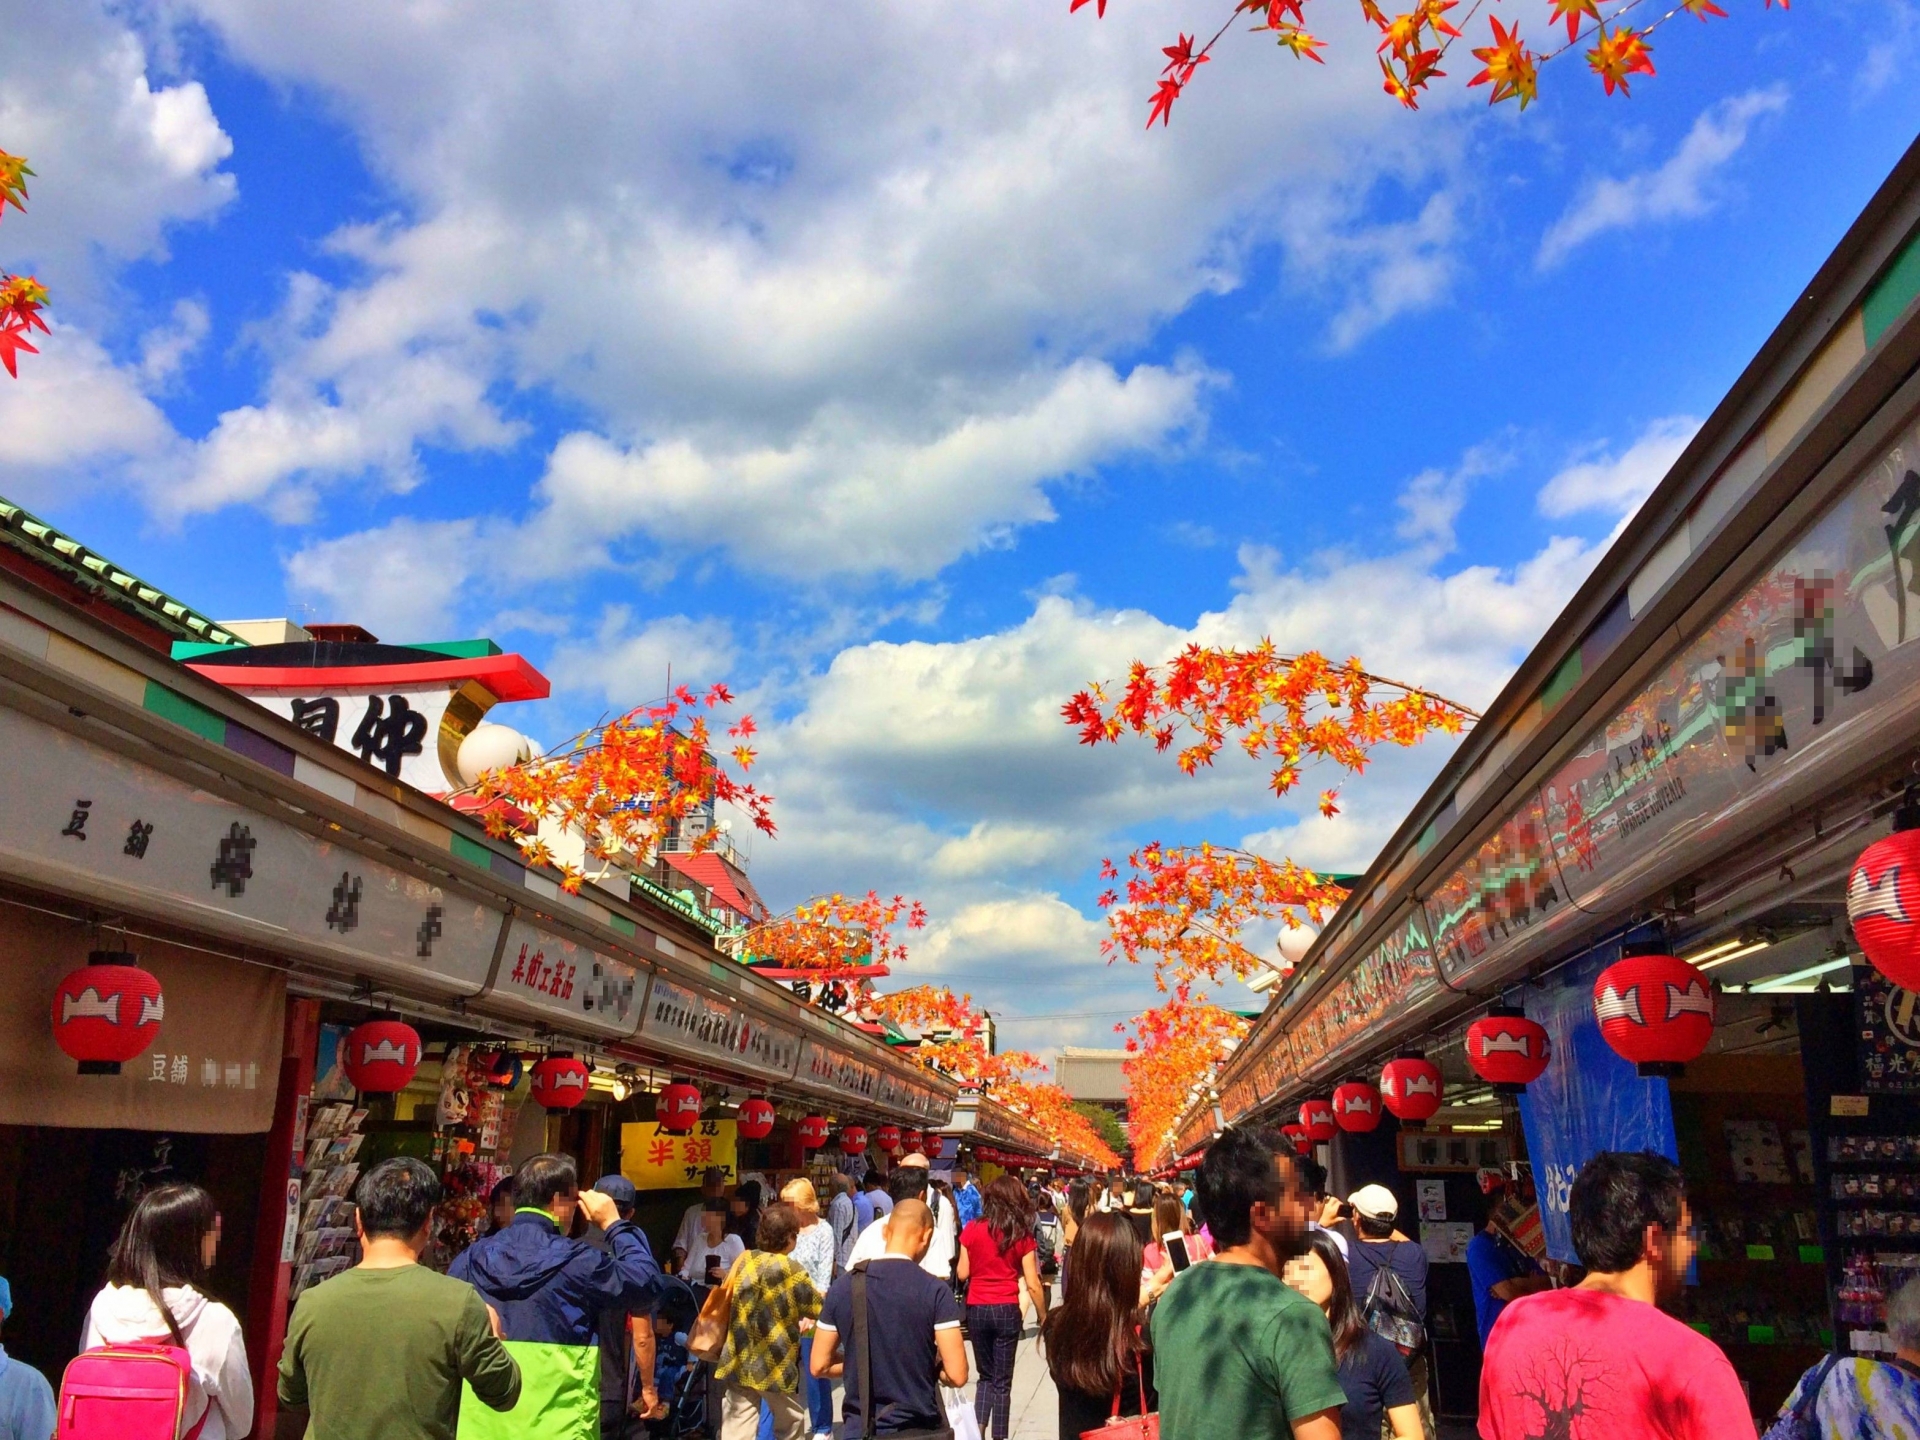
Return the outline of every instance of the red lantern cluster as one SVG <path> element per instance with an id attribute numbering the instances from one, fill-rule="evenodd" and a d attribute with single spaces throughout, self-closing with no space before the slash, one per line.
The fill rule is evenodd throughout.
<path id="1" fill-rule="evenodd" d="M 875 1132 L 873 1138 L 874 1145 L 882 1154 L 894 1155 L 901 1149 L 902 1135 L 898 1127 L 889 1124 L 879 1127 Z"/>
<path id="2" fill-rule="evenodd" d="M 660 1091 L 656 1103 L 656 1121 L 660 1129 L 672 1134 L 690 1134 L 698 1124 L 703 1102 L 700 1090 L 684 1077 L 674 1077 L 669 1084 Z"/>
<path id="3" fill-rule="evenodd" d="M 147 1050 L 158 1037 L 164 1014 L 164 999 L 159 978 L 137 965 L 135 956 L 127 952 L 91 951 L 88 964 L 67 974 L 55 988 L 51 1010 L 53 1036 L 60 1049 L 79 1062 L 80 1074 L 118 1074 L 122 1064 Z"/>
<path id="4" fill-rule="evenodd" d="M 589 1089 L 590 1069 L 584 1062 L 567 1055 L 550 1055 L 539 1060 L 531 1069 L 531 1096 L 547 1110 L 562 1110 L 575 1108 L 583 1102 Z"/>
<path id="5" fill-rule="evenodd" d="M 1699 1056 L 1711 1040 L 1716 1006 L 1710 980 L 1693 965 L 1668 954 L 1642 954 L 1621 959 L 1601 973 L 1594 985 L 1594 1010 L 1603 1038 L 1622 1057 L 1635 1063 L 1642 1076 L 1673 1076 L 1683 1073 L 1685 1063 Z"/>
<path id="6" fill-rule="evenodd" d="M 1515 1009 L 1502 1007 L 1477 1020 L 1468 1029 L 1465 1045 L 1467 1061 L 1475 1073 L 1492 1084 L 1499 1093 L 1520 1093 L 1544 1072 L 1551 1058 L 1550 1039 L 1544 1027 Z"/>
<path id="7" fill-rule="evenodd" d="M 750 1097 L 740 1106 L 737 1118 L 737 1134 L 739 1138 L 749 1140 L 761 1140 L 770 1135 L 775 1125 L 776 1115 L 773 1105 L 763 1097 Z"/>
<path id="8" fill-rule="evenodd" d="M 1387 1063 L 1383 1068 L 1379 1087 L 1383 1103 L 1388 1111 L 1403 1121 L 1423 1122 L 1437 1113 L 1444 1097 L 1444 1082 L 1437 1066 L 1420 1056 L 1402 1056 Z"/>
<path id="9" fill-rule="evenodd" d="M 1312 1149 L 1312 1142 L 1304 1125 L 1296 1123 L 1291 1123 L 1280 1126 L 1281 1134 L 1289 1140 L 1299 1154 L 1305 1155 Z"/>
<path id="10" fill-rule="evenodd" d="M 1319 1143 L 1332 1140 L 1337 1132 L 1333 1111 L 1329 1101 L 1318 1099 L 1305 1101 L 1299 1108 L 1298 1118 L 1310 1141 Z"/>
<path id="11" fill-rule="evenodd" d="M 380 1019 L 361 1024 L 347 1034 L 342 1047 L 341 1062 L 344 1073 L 357 1090 L 368 1093 L 395 1093 L 405 1088 L 411 1081 L 422 1059 L 422 1041 L 414 1028 L 396 1019 Z"/>
<path id="12" fill-rule="evenodd" d="M 839 1147 L 843 1154 L 850 1156 L 864 1154 L 868 1145 L 868 1132 L 863 1126 L 844 1126 L 840 1132 Z"/>
<path id="13" fill-rule="evenodd" d="M 1342 1129 L 1351 1133 L 1369 1133 L 1378 1127 L 1382 1111 L 1381 1098 L 1377 1089 L 1370 1084 L 1355 1081 L 1341 1084 L 1333 1092 L 1331 1106 L 1335 1122 Z"/>
<path id="14" fill-rule="evenodd" d="M 1869 846 L 1854 864 L 1847 891 L 1847 911 L 1857 941 L 1871 963 L 1897 987 L 1920 992 L 1920 828 L 1903 828 Z M 1896 817 L 1896 825 L 1909 818 L 1904 811 Z"/>
<path id="15" fill-rule="evenodd" d="M 825 1144 L 829 1131 L 829 1123 L 825 1117 L 817 1114 L 811 1114 L 802 1119 L 796 1129 L 801 1144 L 804 1149 L 818 1149 Z"/>

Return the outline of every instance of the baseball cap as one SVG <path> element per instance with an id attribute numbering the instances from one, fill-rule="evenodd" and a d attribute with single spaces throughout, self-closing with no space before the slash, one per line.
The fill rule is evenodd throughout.
<path id="1" fill-rule="evenodd" d="M 1380 1184 L 1368 1184 L 1348 1196 L 1348 1202 L 1357 1213 L 1369 1219 L 1378 1220 L 1392 1220 L 1396 1218 L 1398 1207 L 1397 1198 L 1390 1190 Z"/>
<path id="2" fill-rule="evenodd" d="M 633 1183 L 623 1175 L 613 1174 L 602 1177 L 593 1184 L 593 1189 L 607 1196 L 616 1206 L 624 1211 L 630 1210 L 637 1205 L 637 1190 Z"/>
<path id="3" fill-rule="evenodd" d="M 930 1161 L 924 1154 L 911 1153 L 899 1159 L 897 1163 L 898 1167 L 930 1169 Z"/>

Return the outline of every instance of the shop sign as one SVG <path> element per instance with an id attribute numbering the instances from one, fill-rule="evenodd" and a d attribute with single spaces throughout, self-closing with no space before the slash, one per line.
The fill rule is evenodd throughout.
<path id="1" fill-rule="evenodd" d="M 816 1087 L 843 1094 L 851 1098 L 872 1101 L 879 1086 L 880 1072 L 878 1067 L 839 1050 L 833 1049 L 809 1038 L 806 1042 L 797 1078 Z"/>
<path id="2" fill-rule="evenodd" d="M 1410 912 L 1364 959 L 1347 971 L 1315 1005 L 1311 1011 L 1288 1027 L 1296 1052 L 1304 1056 L 1307 1068 L 1334 1068 L 1341 1055 L 1367 1039 L 1389 1015 L 1404 1019 L 1419 1005 L 1437 993 L 1440 988 L 1424 920 L 1418 912 Z"/>
<path id="3" fill-rule="evenodd" d="M 676 1134 L 665 1131 L 655 1122 L 626 1123 L 621 1126 L 621 1172 L 640 1191 L 699 1187 L 704 1171 L 711 1167 L 723 1168 L 730 1183 L 737 1177 L 737 1122 L 733 1120 L 701 1120 L 691 1134 Z"/>
<path id="4" fill-rule="evenodd" d="M 1716 825 L 1756 787 L 1814 753 L 1848 743 L 1841 729 L 1912 692 L 1920 657 L 1911 644 L 1920 632 L 1920 428 L 1911 425 L 1776 562 L 1619 711 L 1592 730 L 1580 752 L 1545 783 L 1542 791 L 1562 872 L 1577 902 L 1589 909 L 1604 905 L 1634 872 L 1644 872 Z"/>
<path id="5" fill-rule="evenodd" d="M 0 709 L 0 815 L 0 872 L 278 948 L 291 938 L 307 949 L 338 956 L 355 974 L 414 980 L 444 994 L 473 994 L 484 984 L 504 912 L 457 896 L 352 850 L 216 796 L 12 710 Z"/>
<path id="6" fill-rule="evenodd" d="M 1568 908 L 1550 840 L 1548 813 L 1537 795 L 1529 791 L 1516 811 L 1421 902 L 1433 937 L 1433 951 L 1443 972 L 1455 986 L 1466 976 L 1481 973 L 1505 959 L 1533 929 Z"/>
<path id="7" fill-rule="evenodd" d="M 642 1004 L 643 982 L 632 965 L 540 928 L 517 916 L 510 923 L 495 975 L 478 1008 L 549 1020 L 569 1031 L 625 1038 L 636 1031 Z"/>
<path id="8" fill-rule="evenodd" d="M 1639 1078 L 1635 1066 L 1618 1055 L 1603 1039 L 1593 1015 L 1592 989 L 1599 972 L 1619 958 L 1618 946 L 1610 946 L 1561 971 L 1547 987 L 1526 989 L 1524 1012 L 1548 1031 L 1555 1062 L 1519 1097 L 1519 1107 L 1539 1197 L 1548 1255 L 1575 1264 L 1567 1205 L 1572 1182 L 1589 1158 L 1603 1150 L 1654 1151 L 1678 1162 L 1677 1143 L 1666 1080 Z"/>
<path id="9" fill-rule="evenodd" d="M 444 685 L 412 690 L 364 686 L 329 692 L 274 693 L 242 689 L 248 700 L 290 721 L 296 728 L 370 763 L 390 777 L 427 794 L 439 794 L 462 785 L 458 777 L 446 775 L 441 761 L 442 725 L 458 687 Z M 211 677 L 228 684 L 228 675 L 244 679 L 244 667 L 219 667 Z"/>
<path id="10" fill-rule="evenodd" d="M 792 1079 L 803 1044 L 797 1034 L 766 1023 L 742 1009 L 655 974 L 641 1015 L 640 1038 L 672 1056 L 710 1060 L 732 1069 L 745 1070 L 775 1078 Z"/>
<path id="11" fill-rule="evenodd" d="M 1869 1092 L 1920 1093 L 1920 995 L 1895 985 L 1871 965 L 1854 965 L 1851 972 L 1860 1040 L 1859 1059 L 1863 1089 Z"/>

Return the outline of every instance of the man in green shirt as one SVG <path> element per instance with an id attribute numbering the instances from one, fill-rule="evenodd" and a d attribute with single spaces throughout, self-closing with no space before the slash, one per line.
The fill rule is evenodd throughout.
<path id="1" fill-rule="evenodd" d="M 1195 1197 L 1217 1248 L 1214 1257 L 1177 1275 L 1152 1312 L 1151 1336 L 1162 1440 L 1341 1440 L 1340 1410 L 1346 1398 L 1338 1378 L 1329 1325 L 1319 1308 L 1282 1282 L 1282 1267 L 1304 1244 L 1307 1216 L 1295 1164 L 1260 1132 L 1233 1127 L 1214 1141 L 1199 1169 Z"/>
<path id="2" fill-rule="evenodd" d="M 455 1440 L 464 1378 L 484 1405 L 504 1412 L 516 1403 L 522 1386 L 518 1365 L 495 1334 L 487 1307 L 471 1285 L 434 1273 L 417 1263 L 429 1240 L 431 1213 L 442 1192 L 433 1171 L 417 1158 L 401 1157 L 379 1163 L 356 1186 L 356 1223 L 364 1255 L 360 1264 L 302 1292 L 290 1320 L 278 1376 L 279 1440 L 442 1440 Z"/>

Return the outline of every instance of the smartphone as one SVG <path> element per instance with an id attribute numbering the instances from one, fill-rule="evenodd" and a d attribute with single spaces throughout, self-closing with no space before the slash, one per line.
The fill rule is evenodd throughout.
<path id="1" fill-rule="evenodd" d="M 1188 1243 L 1185 1235 L 1176 1235 L 1165 1236 L 1163 1243 L 1173 1269 L 1177 1273 L 1188 1268 L 1192 1262 L 1188 1249 Z"/>

